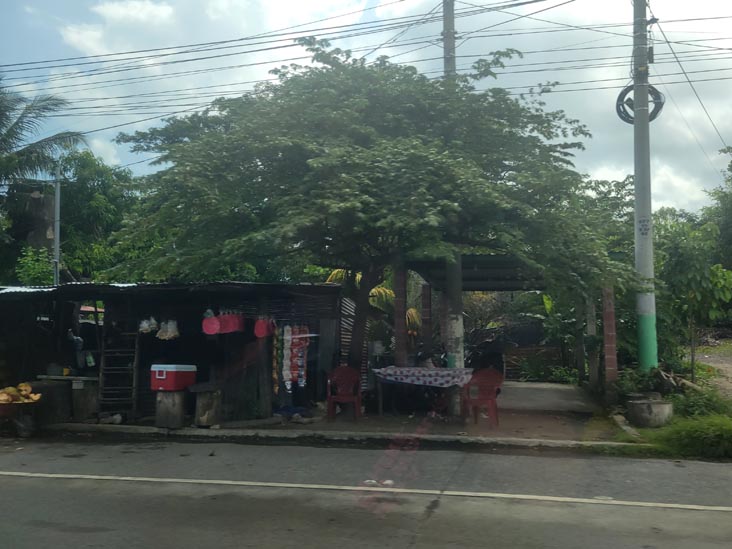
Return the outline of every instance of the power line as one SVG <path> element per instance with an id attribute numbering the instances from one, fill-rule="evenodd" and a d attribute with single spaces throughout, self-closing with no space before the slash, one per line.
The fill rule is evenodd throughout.
<path id="1" fill-rule="evenodd" d="M 724 148 L 729 148 L 725 140 L 701 98 L 697 90 L 684 67 L 670 42 L 667 37 L 665 32 L 659 23 L 656 23 L 662 35 L 681 70 L 704 112 L 706 116 L 716 133 L 722 143 Z M 651 11 L 651 16 L 655 18 L 652 9 Z M 650 10 L 650 4 L 647 2 L 648 6 Z"/>
<path id="2" fill-rule="evenodd" d="M 666 95 L 670 98 L 676 110 L 692 136 L 697 145 L 705 157 L 713 171 L 722 179 L 724 183 L 724 178 L 720 172 L 716 168 L 711 158 L 697 136 L 690 124 L 670 92 L 668 88 L 660 75 L 654 74 L 653 76 L 660 80 Z"/>
<path id="3" fill-rule="evenodd" d="M 416 22 L 402 30 L 396 35 L 377 46 L 361 57 L 365 58 L 387 45 L 394 42 L 404 35 L 415 26 L 423 22 L 425 18 L 434 13 L 442 5 L 441 0 L 422 18 Z"/>
<path id="4" fill-rule="evenodd" d="M 466 41 L 470 39 L 469 35 L 478 33 L 501 25 L 519 20 L 524 18 L 528 18 L 536 14 L 553 9 L 568 4 L 572 3 L 576 0 L 567 0 L 559 4 L 548 7 L 529 13 L 530 14 L 519 15 L 510 20 L 498 23 L 473 31 L 469 32 L 464 35 L 465 37 L 458 46 L 459 47 L 463 45 Z M 502 12 L 504 10 L 497 10 Z"/>
<path id="5" fill-rule="evenodd" d="M 68 61 L 78 60 L 99 59 L 124 55 L 129 55 L 141 53 L 149 53 L 177 49 L 226 44 L 245 41 L 260 37 L 271 36 L 290 30 L 313 24 L 336 19 L 355 14 L 373 10 L 386 6 L 403 2 L 405 0 L 393 0 L 393 1 L 363 9 L 304 23 L 259 34 L 248 37 L 218 41 L 197 43 L 174 46 L 133 50 L 103 54 L 62 58 L 6 64 L 0 64 L 0 68 Z M 303 32 L 317 32 L 324 29 L 311 29 Z M 102 60 L 96 63 L 106 62 Z M 393 20 L 402 18 L 391 18 Z M 47 68 L 56 68 L 54 67 L 44 67 Z"/>

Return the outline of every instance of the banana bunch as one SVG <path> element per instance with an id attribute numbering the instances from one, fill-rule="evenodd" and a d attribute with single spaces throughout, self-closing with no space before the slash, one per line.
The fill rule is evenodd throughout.
<path id="1" fill-rule="evenodd" d="M 32 386 L 28 383 L 21 383 L 16 387 L 10 386 L 0 390 L 0 405 L 16 403 L 31 403 L 40 400 L 41 394 L 32 392 Z"/>

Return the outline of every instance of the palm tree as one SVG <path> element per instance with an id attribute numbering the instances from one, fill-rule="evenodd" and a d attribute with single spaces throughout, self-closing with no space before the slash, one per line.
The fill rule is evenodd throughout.
<path id="1" fill-rule="evenodd" d="M 32 140 L 47 118 L 63 109 L 67 103 L 64 99 L 50 95 L 41 95 L 29 98 L 0 86 L 0 183 L 9 186 L 14 182 L 31 179 L 54 168 L 57 156 L 64 151 L 83 141 L 81 134 L 67 131 L 37 140 Z"/>
<path id="2" fill-rule="evenodd" d="M 81 134 L 67 131 L 39 139 L 35 139 L 43 124 L 49 116 L 62 110 L 67 103 L 61 98 L 49 95 L 41 95 L 29 98 L 3 87 L 0 79 L 0 283 L 14 279 L 14 268 L 22 246 L 30 229 L 17 220 L 19 198 L 29 194 L 30 189 L 40 190 L 46 182 L 38 180 L 41 174 L 52 172 L 56 165 L 58 156 L 83 140 Z"/>

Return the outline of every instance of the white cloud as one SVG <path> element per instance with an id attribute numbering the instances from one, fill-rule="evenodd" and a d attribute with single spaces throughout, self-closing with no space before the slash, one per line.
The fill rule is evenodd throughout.
<path id="1" fill-rule="evenodd" d="M 207 0 L 205 11 L 210 20 L 219 20 L 227 18 L 246 7 L 250 2 L 238 0 Z"/>
<path id="2" fill-rule="evenodd" d="M 413 0 L 409 1 L 405 0 L 380 0 L 375 10 L 376 17 L 385 18 L 398 17 L 422 13 L 428 10 L 419 9 L 425 6 L 428 0 Z"/>
<path id="3" fill-rule="evenodd" d="M 174 16 L 174 8 L 165 2 L 158 3 L 148 0 L 121 0 L 119 1 L 108 1 L 91 7 L 91 10 L 101 16 L 109 22 L 122 23 L 143 23 L 153 25 L 164 24 L 170 22 Z"/>
<path id="4" fill-rule="evenodd" d="M 97 25 L 78 24 L 80 25 L 68 25 L 61 28 L 60 31 L 63 39 L 67 44 L 88 55 L 98 55 L 110 53 L 110 49 L 105 45 L 103 28 Z"/>
<path id="5" fill-rule="evenodd" d="M 88 141 L 89 147 L 96 156 L 100 156 L 104 161 L 106 163 L 112 165 L 116 165 L 120 163 L 120 159 L 117 147 L 113 142 L 99 138 L 93 138 Z"/>

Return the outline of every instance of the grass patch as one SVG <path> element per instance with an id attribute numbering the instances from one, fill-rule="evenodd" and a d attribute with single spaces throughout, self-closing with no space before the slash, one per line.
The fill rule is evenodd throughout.
<path id="1" fill-rule="evenodd" d="M 613 439 L 613 442 L 624 443 L 632 443 L 632 444 L 645 442 L 643 440 L 632 436 L 624 430 L 620 430 L 620 431 L 616 433 Z"/>
<path id="2" fill-rule="evenodd" d="M 698 417 L 714 415 L 732 415 L 732 401 L 724 397 L 716 390 L 709 388 L 702 392 L 691 390 L 684 393 L 671 394 L 665 398 L 673 403 L 675 416 L 688 417 Z"/>
<path id="3" fill-rule="evenodd" d="M 725 358 L 732 360 L 732 340 L 727 339 L 721 341 L 720 345 L 714 346 L 704 346 L 698 347 L 697 352 L 698 354 L 718 357 Z"/>
<path id="4" fill-rule="evenodd" d="M 643 435 L 658 448 L 659 452 L 686 457 L 695 457 L 719 459 L 727 459 L 732 458 L 732 417 L 721 415 L 678 419 L 667 426 L 656 430 L 649 429 L 643 430 Z"/>

